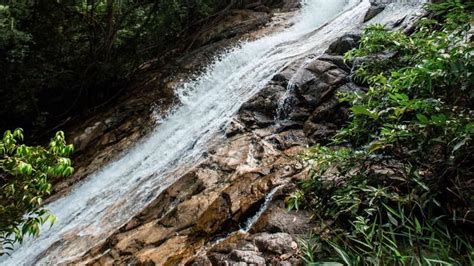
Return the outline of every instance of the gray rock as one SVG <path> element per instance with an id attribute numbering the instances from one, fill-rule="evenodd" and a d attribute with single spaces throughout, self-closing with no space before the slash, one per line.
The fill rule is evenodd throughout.
<path id="1" fill-rule="evenodd" d="M 271 234 L 267 233 L 263 233 L 258 235 L 254 238 L 254 242 L 260 251 L 265 251 L 275 253 L 280 255 L 289 253 L 290 252 L 297 248 L 297 244 L 293 240 L 290 234 L 284 233 L 279 233 Z"/>
<path id="2" fill-rule="evenodd" d="M 315 123 L 309 120 L 305 123 L 304 127 L 304 131 L 306 135 L 309 139 L 310 140 L 310 144 L 320 143 L 324 143 L 328 141 L 330 137 L 334 135 L 338 127 L 334 124 L 325 122 L 323 123 Z"/>
<path id="3" fill-rule="evenodd" d="M 303 210 L 287 212 L 284 204 L 281 204 L 281 206 L 271 206 L 268 213 L 265 217 L 264 222 L 259 230 L 261 232 L 265 231 L 266 232 L 274 233 L 281 232 L 287 233 L 293 235 L 300 235 L 309 232 L 314 225 L 311 219 L 312 215 L 310 212 Z"/>
<path id="4" fill-rule="evenodd" d="M 274 124 L 275 121 L 274 121 L 273 117 L 270 117 L 260 112 L 241 111 L 239 115 L 240 120 L 249 128 L 264 128 Z"/>
<path id="5" fill-rule="evenodd" d="M 307 65 L 306 68 L 307 69 L 314 73 L 318 75 L 321 75 L 326 72 L 333 69 L 337 68 L 337 66 L 331 62 L 319 60 L 314 60 Z"/>
<path id="6" fill-rule="evenodd" d="M 384 61 L 394 59 L 397 55 L 397 53 L 395 52 L 386 51 L 378 54 L 360 57 L 354 59 L 350 64 L 352 64 L 354 68 L 358 68 L 363 64 L 369 61 Z"/>
<path id="7" fill-rule="evenodd" d="M 320 103 L 323 95 L 327 93 L 331 90 L 331 87 L 327 84 L 319 80 L 314 79 L 310 82 L 308 82 L 304 84 L 298 88 L 298 92 L 300 96 L 303 99 L 307 106 L 314 108 L 315 107 Z"/>
<path id="8" fill-rule="evenodd" d="M 258 265 L 265 265 L 266 262 L 264 258 L 260 256 L 260 253 L 253 251 L 252 251 L 233 250 L 228 257 L 232 260 L 236 262 L 241 262 Z"/>
<path id="9" fill-rule="evenodd" d="M 275 116 L 278 105 L 279 102 L 286 90 L 286 88 L 279 85 L 272 84 L 274 85 L 269 85 L 262 89 L 260 92 L 247 102 L 242 105 L 241 110 L 245 110 L 258 112 L 270 117 L 274 117 Z"/>
<path id="10" fill-rule="evenodd" d="M 355 84 L 355 83 L 350 82 L 348 83 L 343 85 L 338 88 L 337 87 L 337 92 L 345 93 L 348 92 L 353 92 L 362 93 L 367 91 L 367 88 L 362 87 Z"/>
<path id="11" fill-rule="evenodd" d="M 282 9 L 285 10 L 289 10 L 294 9 L 300 7 L 301 3 L 301 1 L 297 0 L 283 0 L 283 5 Z"/>
<path id="12" fill-rule="evenodd" d="M 205 256 L 198 256 L 189 264 L 192 266 L 211 266 L 212 264 L 209 258 Z"/>
<path id="13" fill-rule="evenodd" d="M 379 5 L 372 5 L 368 10 L 364 18 L 364 22 L 366 22 L 370 20 L 382 12 L 385 8 L 385 6 Z"/>
<path id="14" fill-rule="evenodd" d="M 318 58 L 318 59 L 322 61 L 328 61 L 334 64 L 339 68 L 345 71 L 345 72 L 349 72 L 351 71 L 351 67 L 350 62 L 347 62 L 345 61 L 343 56 L 339 55 L 331 55 L 325 54 Z"/>
<path id="15" fill-rule="evenodd" d="M 310 120 L 317 123 L 328 122 L 334 122 L 336 119 L 336 115 L 338 110 L 338 106 L 340 105 L 338 98 L 334 96 L 329 99 L 320 105 L 316 108 L 314 110 L 309 120 Z"/>
<path id="16" fill-rule="evenodd" d="M 339 84 L 344 81 L 348 74 L 333 63 L 329 61 L 320 60 L 315 60 L 306 66 L 306 69 L 312 72 L 319 78 L 324 82 L 330 85 L 335 85 Z"/>
<path id="17" fill-rule="evenodd" d="M 285 150 L 294 146 L 306 145 L 306 138 L 302 130 L 289 130 L 279 133 L 276 137 L 277 141 L 279 142 L 281 146 L 280 149 Z"/>
<path id="18" fill-rule="evenodd" d="M 360 36 L 356 34 L 346 34 L 341 37 L 331 44 L 327 51 L 328 54 L 333 55 L 343 55 L 350 50 L 358 46 L 360 40 Z"/>
<path id="19" fill-rule="evenodd" d="M 326 72 L 321 77 L 323 81 L 332 86 L 338 86 L 343 84 L 347 82 L 348 80 L 347 78 L 348 74 L 340 69 L 336 68 L 338 69 L 333 69 Z"/>

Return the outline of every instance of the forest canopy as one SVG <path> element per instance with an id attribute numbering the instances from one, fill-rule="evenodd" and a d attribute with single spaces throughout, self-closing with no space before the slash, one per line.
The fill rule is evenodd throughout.
<path id="1" fill-rule="evenodd" d="M 197 28 L 236 1 L 203 0 L 163 0 L 159 1 L 145 0 L 124 1 L 118 0 L 0 0 L 0 7 L 0 92 L 2 96 L 0 100 L 0 117 L 5 118 L 1 120 L 0 127 L 3 133 L 5 129 L 20 127 L 40 130 L 74 114 L 83 113 L 117 95 L 137 66 L 149 59 L 163 56 L 168 49 L 176 47 L 190 31 Z"/>

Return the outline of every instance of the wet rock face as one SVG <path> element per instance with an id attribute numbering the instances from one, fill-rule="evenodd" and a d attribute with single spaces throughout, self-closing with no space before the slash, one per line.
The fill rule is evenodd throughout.
<path id="1" fill-rule="evenodd" d="M 278 126 L 280 131 L 295 130 L 302 130 L 305 140 L 297 139 L 296 143 L 303 144 L 325 143 L 346 120 L 348 115 L 348 106 L 341 104 L 336 96 L 337 92 L 364 91 L 359 86 L 351 82 L 349 75 L 352 66 L 343 60 L 343 56 L 325 54 L 319 58 L 311 61 L 299 69 L 295 69 L 290 67 L 275 75 L 270 84 L 249 101 L 243 105 L 239 113 L 238 120 L 248 128 L 254 129 Z M 358 40 L 357 34 L 348 34 L 335 42 L 334 51 L 342 52 L 342 44 L 350 39 L 350 43 L 343 50 L 352 49 Z M 288 149 L 295 140 L 285 133 L 282 139 L 275 139 Z"/>
<path id="2" fill-rule="evenodd" d="M 266 87 L 250 100 L 242 105 L 241 110 L 242 111 L 258 112 L 270 118 L 276 117 L 276 113 L 280 99 L 285 95 L 286 88 L 279 84 L 271 84 Z"/>
<path id="3" fill-rule="evenodd" d="M 276 75 L 268 85 L 241 107 L 240 111 L 223 132 L 227 139 L 210 149 L 201 163 L 166 190 L 145 210 L 126 225 L 103 245 L 91 251 L 83 260 L 91 259 L 100 264 L 105 261 L 124 263 L 138 262 L 144 264 L 171 265 L 179 264 L 198 265 L 298 265 L 298 247 L 295 239 L 312 227 L 311 215 L 305 212 L 289 213 L 285 210 L 283 199 L 295 182 L 307 176 L 308 167 L 295 156 L 310 144 L 326 142 L 344 122 L 348 114 L 348 107 L 338 101 L 336 92 L 364 91 L 349 79 L 349 68 L 340 56 L 326 55 L 298 67 L 291 66 Z M 260 212 L 264 211 L 251 228 L 249 233 L 238 231 Z M 267 197 L 275 188 L 279 188 L 269 203 Z"/>
<path id="4" fill-rule="evenodd" d="M 102 245 L 91 250 L 81 261 L 100 265 L 105 263 L 171 265 L 183 264 L 192 265 L 294 265 L 299 263 L 298 248 L 295 240 L 312 227 L 311 213 L 285 211 L 284 198 L 297 181 L 307 176 L 309 167 L 296 156 L 309 145 L 327 142 L 348 117 L 348 106 L 339 102 L 336 92 L 361 91 L 365 90 L 351 82 L 349 75 L 352 66 L 345 62 L 339 53 L 354 46 L 357 41 L 356 35 L 347 35 L 332 46 L 337 55 L 326 54 L 309 62 L 292 65 L 275 75 L 269 84 L 242 106 L 237 114 L 222 132 L 226 138 L 208 151 L 200 163 L 167 189 L 140 214 L 135 217 Z M 107 120 L 88 127 L 77 139 L 78 143 L 106 143 L 120 141 L 121 132 L 135 128 L 136 122 L 116 122 Z M 249 221 L 253 221 L 249 232 L 239 232 Z M 277 188 L 275 195 L 268 203 L 267 196 Z M 111 130 L 113 123 L 119 125 L 117 130 Z M 254 216 L 262 211 L 263 215 L 254 220 Z M 95 135 L 100 135 L 95 139 L 91 139 Z"/>
<path id="5" fill-rule="evenodd" d="M 331 55 L 344 55 L 345 53 L 358 46 L 360 39 L 360 35 L 356 34 L 346 34 L 338 39 L 330 45 L 329 49 L 328 49 L 327 53 Z"/>

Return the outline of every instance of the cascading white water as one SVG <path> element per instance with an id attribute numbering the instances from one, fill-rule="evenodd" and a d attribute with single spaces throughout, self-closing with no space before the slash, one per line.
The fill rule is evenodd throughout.
<path id="1" fill-rule="evenodd" d="M 111 163 L 76 186 L 70 193 L 46 206 L 57 216 L 57 223 L 51 228 L 45 225 L 39 238 L 27 240 L 8 257 L 0 258 L 0 265 L 56 264 L 68 262 L 77 258 L 105 239 L 139 212 L 182 174 L 199 160 L 209 143 L 238 110 L 240 106 L 263 87 L 271 79 L 273 75 L 293 62 L 311 54 L 321 54 L 332 40 L 359 27 L 369 6 L 369 0 L 304 0 L 302 10 L 295 20 L 295 25 L 283 31 L 252 41 L 244 42 L 218 57 L 198 78 L 180 85 L 177 89 L 182 104 L 157 127 L 154 132 L 117 160 Z M 339 15 L 326 26 L 320 26 Z"/>

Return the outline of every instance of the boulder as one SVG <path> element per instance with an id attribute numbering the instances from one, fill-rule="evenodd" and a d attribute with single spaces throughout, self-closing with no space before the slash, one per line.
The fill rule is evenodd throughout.
<path id="1" fill-rule="evenodd" d="M 187 265 L 194 266 L 212 266 L 212 263 L 210 259 L 206 256 L 199 256 L 195 258 Z"/>
<path id="2" fill-rule="evenodd" d="M 279 233 L 281 232 L 290 234 L 294 236 L 297 235 L 301 235 L 305 234 L 311 230 L 314 225 L 312 222 L 311 218 L 313 214 L 310 212 L 304 210 L 294 211 L 288 211 L 285 207 L 284 201 L 280 201 L 280 202 L 272 204 L 268 210 L 261 218 L 255 226 L 255 231 L 258 232 Z M 306 178 L 307 172 L 304 172 Z"/>
<path id="3" fill-rule="evenodd" d="M 357 47 L 359 45 L 360 39 L 360 35 L 356 34 L 345 34 L 337 39 L 336 41 L 331 44 L 326 52 L 327 54 L 334 55 L 343 55 L 350 50 Z"/>
<path id="4" fill-rule="evenodd" d="M 254 241 L 259 250 L 273 253 L 281 255 L 289 253 L 297 249 L 297 244 L 289 234 L 285 233 L 279 233 L 271 234 L 267 233 L 263 233 L 258 235 L 254 238 Z"/>
<path id="5" fill-rule="evenodd" d="M 231 203 L 229 197 L 225 194 L 221 194 L 219 198 L 214 201 L 198 219 L 196 225 L 197 230 L 208 234 L 212 234 L 218 231 L 223 223 L 231 217 L 230 211 Z"/>
<path id="6" fill-rule="evenodd" d="M 276 111 L 279 103 L 286 91 L 286 88 L 280 85 L 274 84 L 270 84 L 261 90 L 260 92 L 247 102 L 242 105 L 241 110 L 246 110 L 260 113 L 269 117 L 273 117 L 276 115 Z"/>
<path id="7" fill-rule="evenodd" d="M 310 71 L 317 75 L 321 75 L 330 70 L 332 70 L 337 68 L 337 66 L 331 62 L 327 61 L 318 60 L 314 60 L 308 64 L 305 68 Z"/>
<path id="8" fill-rule="evenodd" d="M 372 5 L 368 10 L 364 18 L 364 22 L 366 22 L 370 20 L 382 12 L 385 8 L 385 6 L 381 5 Z"/>
<path id="9" fill-rule="evenodd" d="M 302 85 L 302 86 L 298 88 L 298 92 L 304 101 L 306 105 L 312 108 L 316 107 L 320 102 L 323 95 L 324 95 L 330 91 L 331 89 L 329 85 L 317 79 L 315 79 L 311 81 Z"/>
<path id="10" fill-rule="evenodd" d="M 318 60 L 331 62 L 331 63 L 335 65 L 342 70 L 349 73 L 350 72 L 352 67 L 350 64 L 350 62 L 346 62 L 343 55 L 332 55 L 324 54 L 318 58 Z"/>
<path id="11" fill-rule="evenodd" d="M 259 265 L 265 265 L 266 263 L 265 259 L 263 257 L 262 258 L 260 253 L 253 251 L 249 251 L 235 250 L 230 253 L 229 258 L 234 261 L 237 262 L 243 262 L 248 264 Z"/>

